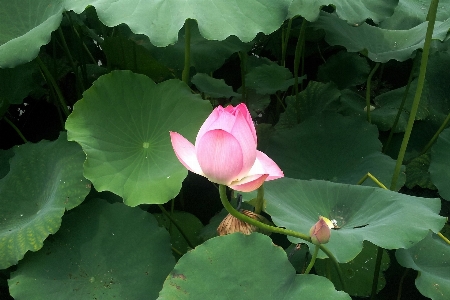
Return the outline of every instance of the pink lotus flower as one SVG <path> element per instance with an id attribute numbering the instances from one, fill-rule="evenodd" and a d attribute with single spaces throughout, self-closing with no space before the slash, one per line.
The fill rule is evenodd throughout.
<path id="1" fill-rule="evenodd" d="M 331 228 L 335 228 L 331 221 L 327 218 L 320 216 L 318 221 L 315 225 L 311 227 L 310 232 L 310 236 L 313 244 L 317 245 L 322 244 L 328 243 L 331 233 Z"/>
<path id="2" fill-rule="evenodd" d="M 249 112 L 245 104 L 240 104 L 235 107 L 230 105 L 225 108 L 221 106 L 216 107 L 200 128 L 195 141 L 195 146 L 177 132 L 170 132 L 172 145 L 176 155 L 182 164 L 190 171 L 203 176 L 216 183 L 226 185 L 238 191 L 247 192 L 257 189 L 266 181 L 284 177 L 283 173 L 273 160 L 263 153 L 256 150 L 257 142 L 256 131 Z"/>

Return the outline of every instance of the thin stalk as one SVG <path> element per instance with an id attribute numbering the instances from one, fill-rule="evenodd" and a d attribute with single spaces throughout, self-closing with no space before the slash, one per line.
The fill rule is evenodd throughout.
<path id="1" fill-rule="evenodd" d="M 427 144 L 422 150 L 420 154 L 421 155 L 425 154 L 431 147 L 434 143 L 436 139 L 437 139 L 439 135 L 447 126 L 450 120 L 450 114 L 448 114 L 446 118 L 440 127 L 431 139 Z"/>
<path id="2" fill-rule="evenodd" d="M 219 185 L 219 193 L 221 201 L 224 207 L 228 212 L 230 214 L 240 220 L 264 230 L 270 232 L 277 233 L 298 238 L 306 241 L 311 243 L 311 239 L 310 236 L 291 230 L 273 226 L 266 224 L 251 218 L 237 211 L 230 203 L 226 194 L 226 186 L 222 185 Z M 341 270 L 339 264 L 334 256 L 324 245 L 319 245 L 320 249 L 332 260 L 336 268 L 340 278 L 342 286 L 343 286 L 345 290 L 345 284 L 343 280 L 343 275 Z"/>
<path id="3" fill-rule="evenodd" d="M 16 125 L 12 122 L 5 116 L 3 118 L 16 132 L 19 136 L 24 142 L 25 143 L 27 143 L 27 141 L 23 134 L 21 132 Z"/>
<path id="4" fill-rule="evenodd" d="M 61 28 L 60 26 L 57 31 L 62 44 L 62 47 L 64 52 L 68 59 L 72 69 L 73 74 L 74 73 L 77 83 L 76 88 L 77 86 L 77 94 L 78 98 L 81 98 L 81 94 L 83 90 L 84 92 L 84 87 L 83 83 L 80 78 L 77 66 L 76 65 L 71 54 L 65 38 Z"/>
<path id="5" fill-rule="evenodd" d="M 367 120 L 370 124 L 371 122 L 370 108 L 371 92 L 371 84 L 372 78 L 375 73 L 379 67 L 380 65 L 380 63 L 376 63 L 374 68 L 371 71 L 367 79 L 366 90 L 366 106 Z"/>
<path id="6" fill-rule="evenodd" d="M 317 257 L 318 252 L 320 248 L 318 245 L 315 245 L 314 251 L 310 262 L 306 270 L 305 270 L 304 274 L 309 274 L 310 271 L 314 265 L 315 262 Z"/>
<path id="7" fill-rule="evenodd" d="M 382 152 L 386 153 L 389 148 L 394 132 L 395 128 L 396 128 L 398 123 L 405 104 L 406 102 L 407 97 L 413 77 L 415 67 L 416 63 L 416 59 L 415 61 L 414 59 L 413 64 L 408 80 L 405 91 L 403 95 L 402 100 L 395 119 L 389 134 L 387 141 L 384 146 Z"/>
<path id="8" fill-rule="evenodd" d="M 190 20 L 186 18 L 185 25 L 185 43 L 184 68 L 182 72 L 182 81 L 188 84 L 190 75 L 190 56 L 191 48 L 190 50 L 191 44 L 191 39 Z"/>
<path id="9" fill-rule="evenodd" d="M 450 240 L 443 235 L 442 233 L 438 232 L 437 235 L 445 242 L 450 245 Z"/>
<path id="10" fill-rule="evenodd" d="M 290 19 L 289 19 L 287 27 L 287 29 L 282 31 L 282 45 L 281 43 L 282 49 L 282 56 L 281 65 L 284 66 L 285 66 L 286 55 L 287 47 L 290 35 L 291 27 L 292 27 L 292 23 L 295 17 L 294 17 Z"/>
<path id="11" fill-rule="evenodd" d="M 403 283 L 406 276 L 409 270 L 410 269 L 406 268 L 401 278 L 399 283 L 399 287 L 397 295 L 397 300 L 400 300 L 401 299 Z"/>
<path id="12" fill-rule="evenodd" d="M 417 87 L 410 114 L 405 133 L 400 149 L 393 175 L 391 184 L 390 188 L 392 191 L 396 187 L 401 168 L 406 151 L 409 140 L 420 101 L 425 79 L 426 70 L 427 66 L 429 53 L 432 37 L 436 17 L 437 7 L 440 0 L 432 0 L 430 6 L 428 13 L 429 19 L 421 61 L 420 69 L 418 79 Z"/>
<path id="13" fill-rule="evenodd" d="M 69 111 L 65 100 L 60 89 L 59 88 L 55 80 L 45 65 L 42 61 L 39 56 L 37 58 L 36 56 L 36 61 L 38 64 L 47 82 L 55 91 L 57 95 L 57 99 L 59 100 L 60 104 L 60 106 L 66 117 L 68 117 L 70 113 Z"/>
<path id="14" fill-rule="evenodd" d="M 381 188 L 387 190 L 389 189 L 374 176 L 369 172 L 361 178 L 358 182 L 357 185 L 361 185 L 367 178 L 369 178 L 374 182 Z"/>
<path id="15" fill-rule="evenodd" d="M 381 268 L 381 264 L 383 253 L 383 248 L 379 247 L 377 247 L 377 254 L 375 268 L 374 273 L 374 277 L 372 283 L 371 300 L 374 299 L 375 299 L 376 294 L 378 285 L 378 281 L 379 273 Z"/>
<path id="16" fill-rule="evenodd" d="M 264 202 L 264 185 L 262 185 L 258 188 L 257 192 L 257 196 L 256 199 L 255 208 L 254 212 L 257 214 L 260 214 L 263 208 Z"/>
<path id="17" fill-rule="evenodd" d="M 194 249 L 195 247 L 193 243 L 191 243 L 191 242 L 187 236 L 181 228 L 178 223 L 167 211 L 162 205 L 158 204 L 158 206 L 164 215 L 173 223 L 185 240 L 190 248 Z"/>
<path id="18" fill-rule="evenodd" d="M 247 104 L 247 99 L 246 82 L 245 77 L 247 73 L 247 53 L 240 51 L 242 52 L 239 52 L 240 63 L 241 75 L 241 87 L 242 99 L 243 103 Z"/>
<path id="19" fill-rule="evenodd" d="M 302 19 L 302 23 L 295 51 L 294 64 L 294 83 L 295 95 L 297 99 L 298 97 L 299 92 L 298 83 L 298 77 L 300 62 L 300 60 L 303 48 L 304 42 L 305 31 L 306 29 L 307 23 L 306 19 Z"/>

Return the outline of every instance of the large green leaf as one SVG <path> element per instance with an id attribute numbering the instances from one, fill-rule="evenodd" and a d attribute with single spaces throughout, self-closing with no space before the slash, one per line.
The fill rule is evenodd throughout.
<path id="1" fill-rule="evenodd" d="M 376 1 L 370 0 L 355 1 L 349 0 L 293 0 L 289 10 L 289 18 L 299 14 L 309 21 L 314 22 L 319 16 L 321 6 L 332 5 L 336 8 L 336 12 L 340 19 L 345 20 L 350 23 L 359 23 L 367 19 L 371 19 L 376 23 L 392 15 L 396 6 L 397 6 L 399 0 L 380 0 Z"/>
<path id="2" fill-rule="evenodd" d="M 365 23 L 358 26 L 351 26 L 345 21 L 340 19 L 335 15 L 322 12 L 318 20 L 312 24 L 314 28 L 326 30 L 326 41 L 332 45 L 339 45 L 343 46 L 350 52 L 357 52 L 362 51 L 372 60 L 378 62 L 386 62 L 392 59 L 400 61 L 404 61 L 412 57 L 414 51 L 423 47 L 427 25 L 426 21 L 417 26 L 408 30 L 390 30 L 372 26 Z M 443 22 L 436 22 L 433 35 L 433 39 L 443 40 L 446 36 L 450 25 L 450 18 Z"/>
<path id="3" fill-rule="evenodd" d="M 78 1 L 66 0 L 66 9 L 81 13 L 88 4 L 95 7 L 99 18 L 104 24 L 111 27 L 123 23 L 127 24 L 134 33 L 147 35 L 155 46 L 164 47 L 177 41 L 178 33 L 187 19 L 196 19 L 202 36 L 210 40 L 223 40 L 232 35 L 236 36 L 244 42 L 250 42 L 258 32 L 269 34 L 279 28 L 287 16 L 288 8 L 291 0 L 250 0 L 235 2 L 216 0 L 201 1 L 191 0 L 167 0 L 162 2 L 133 0 L 82 0 Z"/>
<path id="4" fill-rule="evenodd" d="M 325 278 L 314 275 L 296 275 L 295 270 L 288 260 L 282 248 L 274 245 L 269 237 L 258 233 L 254 233 L 248 236 L 238 233 L 214 238 L 207 241 L 182 257 L 167 278 L 160 293 L 159 299 L 275 299 L 351 299 L 345 292 L 337 292 L 330 281 Z"/>
<path id="5" fill-rule="evenodd" d="M 334 183 L 323 181 L 307 181 L 288 178 L 283 178 L 265 183 L 266 212 L 270 214 L 274 223 L 278 226 L 304 233 L 308 233 L 310 229 L 318 220 L 319 215 L 336 221 L 340 229 L 332 230 L 330 241 L 325 245 L 336 257 L 339 262 L 350 262 L 362 249 L 364 239 L 376 245 L 387 249 L 408 248 L 424 238 L 430 230 L 437 232 L 445 225 L 445 218 L 439 216 L 440 200 L 435 198 L 423 198 L 410 196 L 378 188 Z M 288 237 L 295 244 L 303 241 L 299 239 Z M 418 222 L 417 216 L 421 216 Z"/>
<path id="6" fill-rule="evenodd" d="M 345 117 L 335 113 L 324 113 L 315 116 L 290 129 L 280 130 L 272 135 L 269 146 L 266 152 L 270 157 L 276 161 L 287 177 L 302 179 L 322 179 L 337 182 L 355 184 L 365 175 L 369 172 L 386 185 L 390 183 L 396 162 L 388 156 L 381 153 L 381 143 L 378 139 L 378 131 L 376 127 L 356 117 Z M 397 188 L 398 190 L 404 183 L 405 177 L 402 173 Z M 364 185 L 377 186 L 370 180 L 365 180 Z"/>
<path id="7" fill-rule="evenodd" d="M 60 231 L 47 241 L 41 251 L 27 255 L 19 265 L 17 271 L 13 272 L 9 281 L 11 295 L 17 299 L 155 299 L 167 275 L 176 263 L 171 254 L 169 236 L 166 230 L 160 227 L 152 215 L 137 208 L 130 208 L 121 203 L 110 204 L 100 199 L 95 199 L 78 208 L 64 217 Z"/>
<path id="8" fill-rule="evenodd" d="M 445 300 L 450 298 L 450 245 L 446 244 L 441 238 L 434 234 L 430 233 L 427 237 L 409 249 L 400 249 L 396 251 L 396 257 L 398 261 L 402 266 L 419 271 L 419 274 L 415 282 L 417 289 L 425 296 L 435 300 Z"/>
<path id="9" fill-rule="evenodd" d="M 50 234 L 54 233 L 59 229 L 62 217 L 65 211 L 74 208 L 82 202 L 90 189 L 90 183 L 82 176 L 82 163 L 85 156 L 79 145 L 67 141 L 66 134 L 62 133 L 56 141 L 42 141 L 36 144 L 28 143 L 14 148 L 15 155 L 10 160 L 10 172 L 0 180 L 0 269 L 6 268 L 17 263 L 28 250 L 36 251 L 41 248 L 44 240 Z"/>
<path id="10" fill-rule="evenodd" d="M 449 201 L 450 201 L 450 187 L 449 183 L 450 179 L 450 127 L 440 133 L 435 145 L 434 144 L 431 150 L 431 158 L 429 170 L 431 180 L 438 189 L 440 196 Z"/>
<path id="11" fill-rule="evenodd" d="M 180 80 L 169 80 L 157 85 L 147 77 L 127 71 L 115 71 L 99 78 L 75 105 L 72 113 L 67 120 L 68 139 L 80 143 L 87 156 L 84 166 L 84 175 L 94 183 L 96 189 L 100 191 L 108 190 L 124 198 L 124 202 L 131 206 L 147 203 L 164 203 L 176 196 L 187 173 L 185 167 L 180 164 L 173 151 L 170 140 L 169 131 L 176 131 L 192 141 L 201 125 L 211 111 L 211 105 L 206 101 L 202 101 L 198 95 L 193 95 L 188 87 Z"/>
<path id="12" fill-rule="evenodd" d="M 353 260 L 347 263 L 339 264 L 343 275 L 343 279 L 346 289 L 344 290 L 352 296 L 367 297 L 371 294 L 372 285 L 377 254 L 377 247 L 369 242 L 364 241 L 363 249 Z M 343 289 L 340 277 L 336 269 L 330 259 L 324 259 L 322 260 L 317 260 L 314 266 L 317 273 L 323 276 L 327 276 L 329 274 L 330 279 L 339 290 Z M 390 260 L 387 251 L 383 250 L 383 254 L 380 267 L 380 271 L 385 271 L 389 266 Z M 377 292 L 383 289 L 386 283 L 383 272 L 379 272 Z"/>
<path id="13" fill-rule="evenodd" d="M 415 0 L 399 0 L 398 6 L 394 9 L 394 14 L 388 18 L 384 20 L 379 24 L 381 28 L 397 30 L 406 30 L 414 27 L 426 21 L 426 17 L 428 12 L 429 6 L 431 1 Z M 439 5 L 436 16 L 436 21 L 444 21 L 450 17 L 450 10 L 444 8 L 448 8 L 450 4 L 450 0 L 440 0 Z"/>
<path id="14" fill-rule="evenodd" d="M 36 0 L 32 1 L 26 0 L 17 0 L 13 1 L 3 0 L 0 3 L 0 68 L 11 67 L 28 62 L 35 58 L 38 54 L 41 46 L 46 44 L 50 41 L 51 33 L 58 28 L 62 18 L 63 7 L 61 1 L 47 0 Z"/>

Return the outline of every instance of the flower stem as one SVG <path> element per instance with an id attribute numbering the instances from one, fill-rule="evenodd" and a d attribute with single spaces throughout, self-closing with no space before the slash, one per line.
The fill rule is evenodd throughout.
<path id="1" fill-rule="evenodd" d="M 446 118 L 437 131 L 431 139 L 427 144 L 422 150 L 419 156 L 424 154 L 429 150 L 436 140 L 441 132 L 446 128 L 450 120 L 450 114 L 448 114 Z"/>
<path id="2" fill-rule="evenodd" d="M 315 245 L 315 248 L 310 262 L 307 268 L 304 273 L 305 274 L 309 274 L 310 271 L 314 265 L 315 262 L 317 257 L 318 252 L 320 248 L 319 245 Z"/>
<path id="3" fill-rule="evenodd" d="M 358 182 L 357 185 L 361 185 L 367 178 L 369 178 L 374 182 L 381 188 L 388 190 L 386 186 L 382 183 L 374 176 L 369 172 L 361 178 Z"/>
<path id="4" fill-rule="evenodd" d="M 189 239 L 182 229 L 181 227 L 173 217 L 172 215 L 167 212 L 167 211 L 162 205 L 158 204 L 158 206 L 162 212 L 171 222 L 172 225 L 173 223 L 183 237 L 190 248 L 194 249 L 195 247 L 195 246 Z"/>
<path id="5" fill-rule="evenodd" d="M 370 108 L 371 92 L 371 86 L 372 78 L 376 71 L 380 65 L 380 63 L 376 63 L 375 67 L 372 70 L 369 75 L 367 79 L 366 90 L 366 100 L 367 120 L 370 124 L 371 122 Z"/>
<path id="6" fill-rule="evenodd" d="M 190 53 L 191 39 L 190 20 L 186 18 L 185 25 L 185 43 L 184 68 L 182 72 L 182 81 L 188 84 L 189 79 L 190 75 Z"/>
<path id="7" fill-rule="evenodd" d="M 374 277 L 372 283 L 371 300 L 374 299 L 377 292 L 378 283 L 378 279 L 381 267 L 381 263 L 383 254 L 383 248 L 382 248 L 378 246 L 377 248 L 377 252 L 376 261 L 374 272 Z"/>
<path id="8" fill-rule="evenodd" d="M 264 202 L 264 185 L 262 185 L 258 188 L 257 193 L 256 202 L 254 207 L 255 207 L 254 213 L 255 212 L 256 214 L 260 214 L 263 208 Z"/>
<path id="9" fill-rule="evenodd" d="M 27 140 L 26 139 L 21 132 L 17 126 L 13 123 L 5 116 L 3 118 L 16 132 L 24 142 L 25 143 L 27 143 Z"/>
<path id="10" fill-rule="evenodd" d="M 405 133 L 400 149 L 393 175 L 391 184 L 390 189 L 394 190 L 396 186 L 407 147 L 419 105 L 423 88 L 424 86 L 426 70 L 427 66 L 430 47 L 436 18 L 437 8 L 439 0 L 432 0 L 430 6 L 427 17 L 428 19 L 428 25 L 423 49 L 418 79 L 417 87 Z"/>

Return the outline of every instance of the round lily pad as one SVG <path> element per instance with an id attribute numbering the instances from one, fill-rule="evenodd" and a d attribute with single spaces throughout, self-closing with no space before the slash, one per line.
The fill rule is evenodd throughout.
<path id="1" fill-rule="evenodd" d="M 42 250 L 27 256 L 19 265 L 17 271 L 13 272 L 9 281 L 10 293 L 16 299 L 93 299 L 155 299 L 167 275 L 172 269 L 175 263 L 170 248 L 170 237 L 166 230 L 158 225 L 154 217 L 138 208 L 131 208 L 121 203 L 110 204 L 101 199 L 93 199 L 65 216 L 60 230 L 50 239 L 46 241 Z"/>
<path id="2" fill-rule="evenodd" d="M 423 198 L 406 195 L 378 188 L 343 184 L 315 180 L 307 181 L 288 178 L 282 178 L 264 184 L 265 189 L 266 211 L 272 216 L 272 220 L 276 225 L 307 234 L 312 226 L 318 221 L 319 215 L 335 221 L 340 228 L 332 230 L 330 241 L 325 245 L 335 256 L 339 262 L 345 263 L 353 260 L 362 249 L 364 239 L 378 246 L 388 249 L 408 248 L 424 238 L 430 230 L 437 232 L 445 225 L 445 218 L 439 215 L 441 200 L 437 198 Z M 297 238 L 289 237 L 292 243 L 304 242 Z M 420 215 L 420 223 L 416 218 Z"/>
<path id="3" fill-rule="evenodd" d="M 351 299 L 347 294 L 335 290 L 332 283 L 326 278 L 314 275 L 296 275 L 295 270 L 288 260 L 286 254 L 282 248 L 274 245 L 269 237 L 258 233 L 254 233 L 248 236 L 240 233 L 235 233 L 229 235 L 213 238 L 207 241 L 186 254 L 181 258 L 167 278 L 160 293 L 159 299 L 271 299 L 309 299 L 313 300 L 332 299 Z"/>
<path id="4" fill-rule="evenodd" d="M 84 166 L 84 175 L 91 180 L 98 191 L 108 190 L 122 197 L 127 205 L 134 206 L 145 203 L 164 203 L 173 198 L 179 193 L 182 182 L 187 174 L 187 169 L 177 160 L 171 145 L 169 131 L 178 132 L 192 141 L 211 110 L 209 102 L 203 100 L 197 95 L 193 95 L 188 86 L 178 80 L 170 80 L 157 84 L 147 77 L 127 71 L 115 71 L 99 78 L 75 105 L 72 113 L 67 120 L 68 139 L 79 142 L 87 156 Z"/>
<path id="5" fill-rule="evenodd" d="M 79 144 L 67 141 L 66 134 L 62 133 L 56 141 L 42 141 L 35 144 L 29 143 L 13 148 L 15 154 L 10 160 L 10 170 L 0 181 L 0 232 L 0 269 L 6 268 L 17 263 L 28 250 L 35 251 L 40 249 L 48 235 L 54 233 L 59 229 L 64 212 L 78 206 L 90 191 L 91 185 L 82 175 L 82 166 L 85 156 Z"/>

